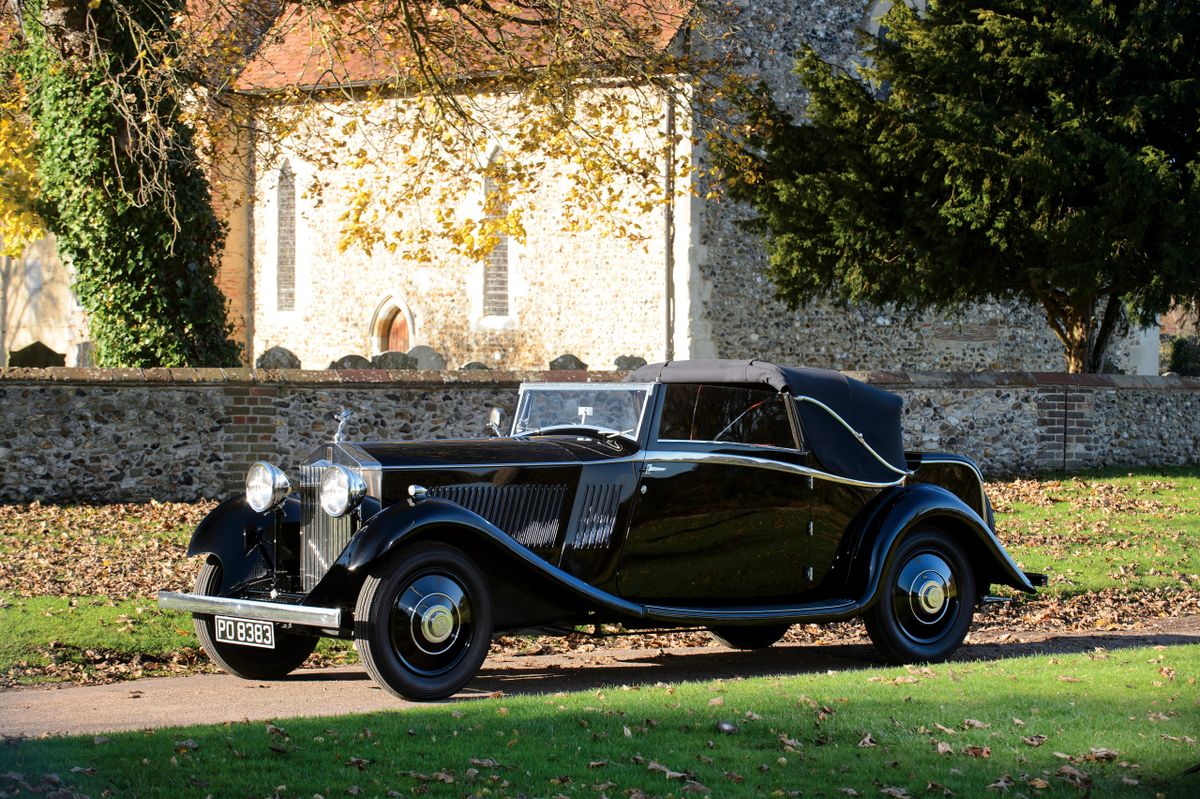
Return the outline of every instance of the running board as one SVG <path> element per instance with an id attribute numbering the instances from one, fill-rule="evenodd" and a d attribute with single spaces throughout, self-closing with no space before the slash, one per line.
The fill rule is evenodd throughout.
<path id="1" fill-rule="evenodd" d="M 1011 604 L 1016 600 L 1012 597 L 1005 597 L 993 595 L 986 595 L 980 598 L 980 605 L 1001 604 Z"/>
<path id="2" fill-rule="evenodd" d="M 705 626 L 729 624 L 763 624 L 823 622 L 845 620 L 857 614 L 863 608 L 860 603 L 850 600 L 831 600 L 797 605 L 747 607 L 724 609 L 644 605 L 645 618 L 668 622 Z"/>

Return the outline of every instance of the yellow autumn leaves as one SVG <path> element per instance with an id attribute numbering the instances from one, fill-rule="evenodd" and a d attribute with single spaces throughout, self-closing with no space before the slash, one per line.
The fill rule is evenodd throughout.
<path id="1" fill-rule="evenodd" d="M 13 80 L 8 86 L 0 90 L 0 255 L 18 256 L 28 244 L 38 240 L 44 235 L 44 225 L 34 208 L 39 191 L 36 171 L 35 148 L 36 138 L 28 117 L 24 112 L 24 91 L 19 81 Z"/>

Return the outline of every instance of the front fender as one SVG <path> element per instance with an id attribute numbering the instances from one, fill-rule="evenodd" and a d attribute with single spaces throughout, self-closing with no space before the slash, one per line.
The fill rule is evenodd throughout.
<path id="1" fill-rule="evenodd" d="M 371 566 L 409 542 L 430 539 L 476 550 L 484 548 L 498 557 L 500 561 L 479 564 L 487 571 L 524 567 L 553 585 L 586 602 L 622 615 L 638 618 L 645 616 L 645 608 L 602 591 L 547 562 L 481 516 L 450 501 L 434 498 L 428 498 L 415 503 L 398 502 L 370 518 L 357 533 L 326 574 L 305 600 L 306 604 L 335 604 L 350 607 Z"/>
<path id="2" fill-rule="evenodd" d="M 221 503 L 202 520 L 193 533 L 187 552 L 188 556 L 208 554 L 216 558 L 222 565 L 222 583 L 219 593 L 226 594 L 236 586 L 247 581 L 267 556 L 263 543 L 271 540 L 277 524 L 299 524 L 300 502 L 294 498 L 288 498 L 280 509 L 260 514 L 249 507 L 243 495 L 238 495 Z"/>
<path id="3" fill-rule="evenodd" d="M 985 521 L 956 495 L 936 485 L 918 483 L 894 489 L 870 507 L 868 513 L 857 526 L 859 533 L 851 563 L 855 564 L 851 583 L 863 586 L 864 607 L 877 601 L 882 575 L 887 572 L 899 543 L 911 531 L 920 526 L 933 526 L 959 538 L 976 570 L 981 588 L 993 583 L 1001 583 L 1032 593 L 1036 590 L 1026 576 L 1016 565 Z"/>

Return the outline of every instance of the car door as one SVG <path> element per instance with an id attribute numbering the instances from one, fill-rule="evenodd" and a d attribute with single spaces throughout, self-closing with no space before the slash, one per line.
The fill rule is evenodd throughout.
<path id="1" fill-rule="evenodd" d="M 625 598 L 696 604 L 737 601 L 755 602 L 793 597 L 805 589 L 810 483 L 803 468 L 806 456 L 797 443 L 795 422 L 786 396 L 771 390 L 733 386 L 667 384 L 660 386 L 659 420 L 652 430 L 618 571 L 618 590 Z"/>

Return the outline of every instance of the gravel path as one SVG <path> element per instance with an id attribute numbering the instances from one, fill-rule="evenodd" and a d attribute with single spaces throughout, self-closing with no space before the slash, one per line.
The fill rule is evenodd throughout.
<path id="1" fill-rule="evenodd" d="M 26 736 L 84 734 L 173 726 L 396 710 L 411 706 L 376 687 L 360 666 L 300 671 L 285 680 L 273 682 L 245 681 L 222 674 L 147 679 L 96 686 L 59 686 L 0 690 L 0 736 Z M 759 652 L 737 652 L 709 647 L 675 647 L 660 649 L 622 649 L 618 643 L 612 647 L 545 655 L 502 655 L 489 658 L 477 679 L 455 699 L 464 701 L 502 694 L 538 694 L 591 689 L 609 685 L 700 680 L 776 674 L 820 673 L 831 670 L 864 669 L 882 665 L 877 653 L 867 644 L 817 645 L 781 645 Z M 1086 652 L 1101 647 L 1110 650 L 1138 646 L 1200 644 L 1200 615 L 1150 621 L 1134 630 L 1102 633 L 974 632 L 955 657 L 957 661 L 998 659 L 1023 655 Z"/>

